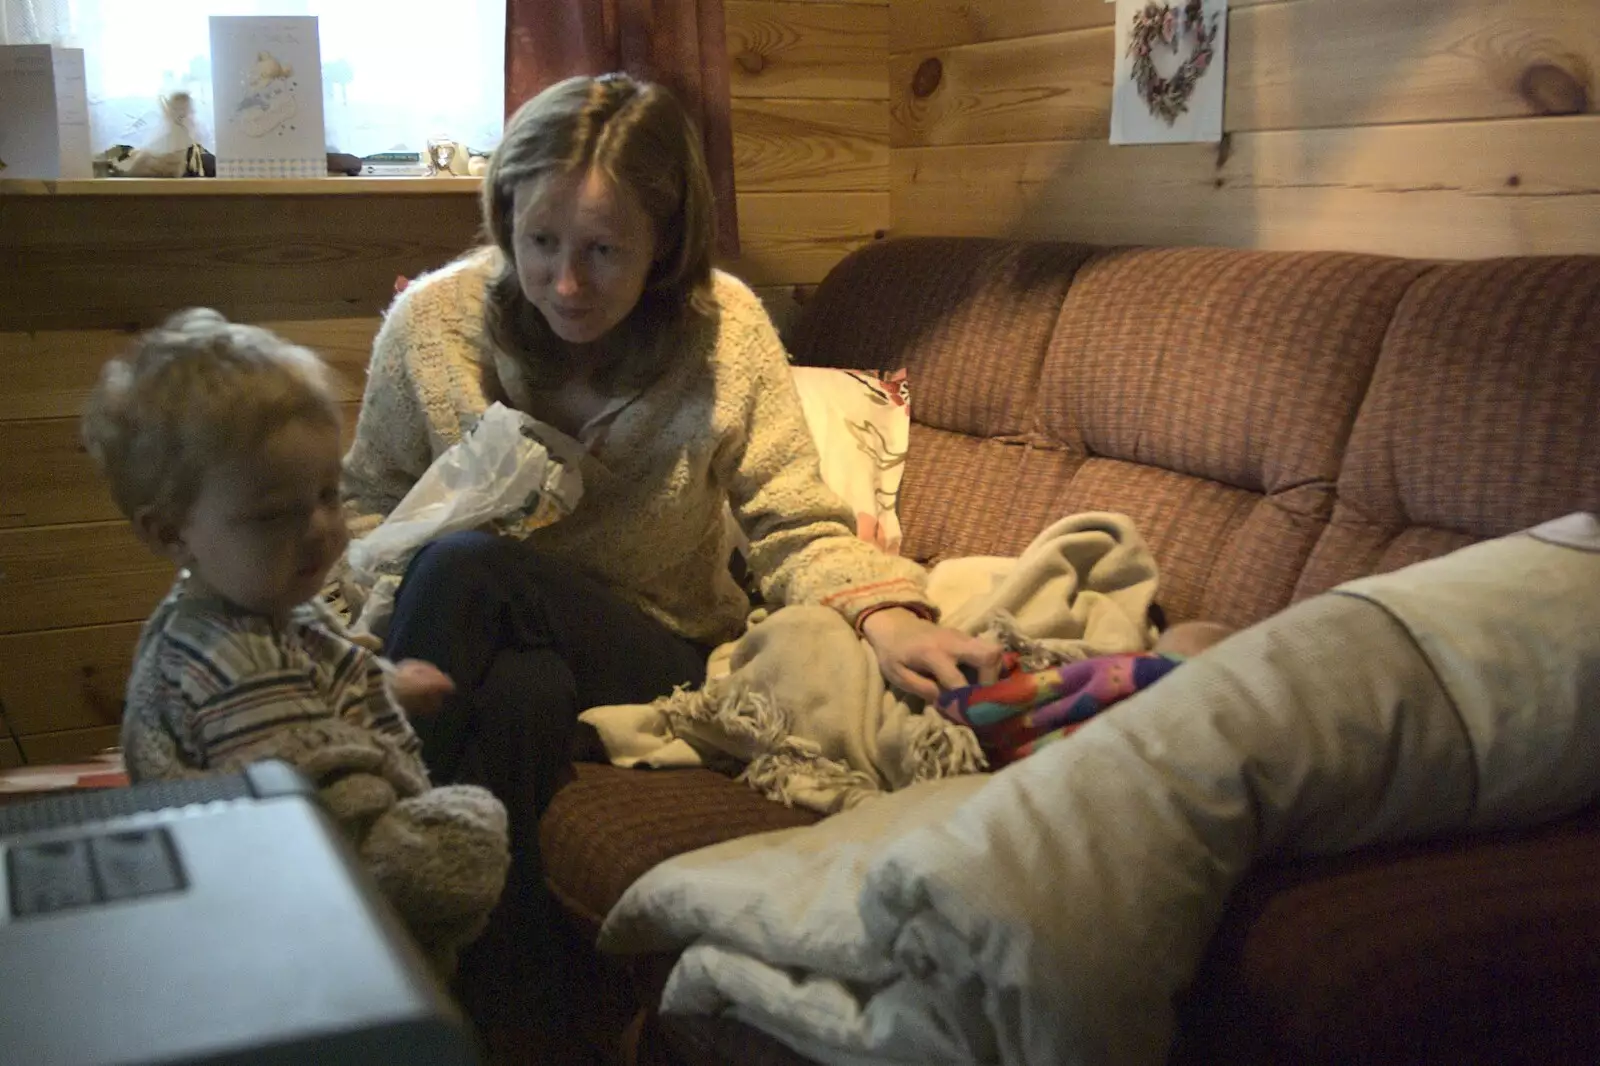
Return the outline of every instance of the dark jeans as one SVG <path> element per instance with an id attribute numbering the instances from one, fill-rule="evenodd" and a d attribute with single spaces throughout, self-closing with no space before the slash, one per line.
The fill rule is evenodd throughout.
<path id="1" fill-rule="evenodd" d="M 500 1010 L 521 1012 L 559 1005 L 565 979 L 562 963 L 566 924 L 545 885 L 538 847 L 538 821 L 570 766 L 578 714 L 590 706 L 649 702 L 681 684 L 703 683 L 708 649 L 677 635 L 578 570 L 543 557 L 515 540 L 473 532 L 453 534 L 426 547 L 414 558 L 396 597 L 386 652 L 392 659 L 415 658 L 432 662 L 456 681 L 457 691 L 432 720 L 414 721 L 433 782 L 483 784 L 505 804 L 510 822 L 512 865 L 506 889 L 484 935 L 463 953 L 457 984 L 464 1004 L 479 1020 L 494 1023 Z"/>

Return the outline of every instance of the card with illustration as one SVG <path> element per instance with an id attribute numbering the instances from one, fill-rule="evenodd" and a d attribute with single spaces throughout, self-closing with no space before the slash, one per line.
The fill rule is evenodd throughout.
<path id="1" fill-rule="evenodd" d="M 292 178 L 325 177 L 327 172 L 318 24 L 317 17 L 211 16 L 210 27 L 217 171 L 218 178 Z"/>
<path id="2" fill-rule="evenodd" d="M 1228 19 L 1228 0 L 1116 0 L 1115 65 L 1111 133 L 1111 144 L 1218 142 L 1223 133 L 1226 42 Z"/>

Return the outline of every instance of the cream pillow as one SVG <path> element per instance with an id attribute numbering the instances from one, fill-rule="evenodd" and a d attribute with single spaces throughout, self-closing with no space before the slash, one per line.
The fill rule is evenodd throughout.
<path id="1" fill-rule="evenodd" d="M 904 369 L 891 373 L 811 367 L 792 368 L 807 423 L 820 454 L 822 478 L 855 514 L 857 535 L 891 554 L 898 554 L 901 541 L 897 504 L 909 440 L 909 389 Z"/>

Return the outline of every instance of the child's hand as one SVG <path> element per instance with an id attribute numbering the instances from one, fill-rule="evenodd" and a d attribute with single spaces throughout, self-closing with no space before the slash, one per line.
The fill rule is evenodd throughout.
<path id="1" fill-rule="evenodd" d="M 433 664 L 417 659 L 405 659 L 396 664 L 389 678 L 390 693 L 395 701 L 410 717 L 429 717 L 439 711 L 445 698 L 456 690 L 455 683 Z"/>

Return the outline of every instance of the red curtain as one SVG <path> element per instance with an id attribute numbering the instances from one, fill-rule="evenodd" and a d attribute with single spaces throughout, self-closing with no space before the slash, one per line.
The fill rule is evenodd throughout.
<path id="1" fill-rule="evenodd" d="M 621 71 L 665 85 L 677 94 L 702 130 L 705 154 L 717 202 L 718 251 L 729 258 L 738 254 L 729 82 L 722 0 L 507 0 L 506 116 L 542 89 L 569 76 Z"/>

